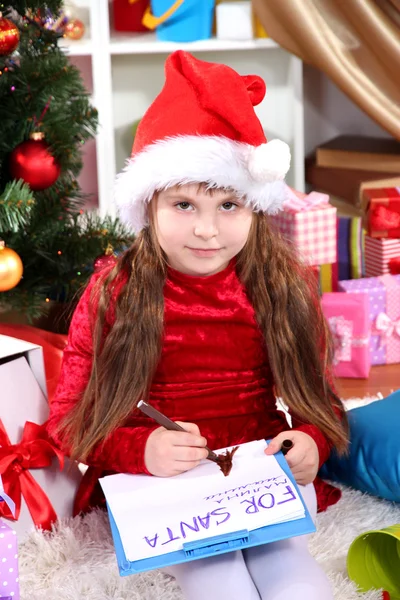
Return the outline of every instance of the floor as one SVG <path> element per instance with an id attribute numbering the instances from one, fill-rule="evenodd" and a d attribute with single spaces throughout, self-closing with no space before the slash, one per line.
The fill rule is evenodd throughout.
<path id="1" fill-rule="evenodd" d="M 396 390 L 400 389 L 400 364 L 392 364 L 388 365 L 375 366 L 371 368 L 369 379 L 337 379 L 337 385 L 340 397 L 344 399 L 360 397 L 381 393 L 384 397 Z"/>

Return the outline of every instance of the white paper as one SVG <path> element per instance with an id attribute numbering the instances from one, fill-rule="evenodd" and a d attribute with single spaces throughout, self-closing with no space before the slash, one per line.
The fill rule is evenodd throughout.
<path id="1" fill-rule="evenodd" d="M 161 478 L 142 475 L 116 474 L 99 479 L 119 531 L 126 558 L 132 561 L 158 556 L 182 549 L 184 543 L 242 530 L 252 530 L 269 525 L 304 517 L 304 506 L 295 488 L 274 457 L 265 455 L 266 442 L 262 440 L 241 445 L 233 457 L 233 467 L 229 476 L 225 477 L 215 463 L 205 460 L 196 468 L 175 477 Z"/>

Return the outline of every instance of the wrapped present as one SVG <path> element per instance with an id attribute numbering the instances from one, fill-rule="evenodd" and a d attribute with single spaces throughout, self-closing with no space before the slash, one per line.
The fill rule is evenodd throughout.
<path id="1" fill-rule="evenodd" d="M 352 279 L 357 279 L 363 277 L 364 273 L 364 231 L 362 225 L 362 221 L 361 217 L 338 217 L 338 276 L 339 280 Z"/>
<path id="2" fill-rule="evenodd" d="M 337 292 L 338 288 L 338 262 L 331 264 L 320 265 L 320 271 L 319 284 L 321 293 Z"/>
<path id="3" fill-rule="evenodd" d="M 344 281 L 339 281 L 339 290 L 346 292 L 365 294 L 369 299 L 369 318 L 371 325 L 370 353 L 372 365 L 395 363 L 400 362 L 400 275 L 393 276 L 388 274 L 378 277 Z"/>
<path id="4" fill-rule="evenodd" d="M 389 188 L 365 189 L 363 190 L 362 204 L 365 211 L 365 226 L 369 235 L 375 238 L 400 238 L 400 187 Z"/>
<path id="5" fill-rule="evenodd" d="M 365 272 L 364 242 L 365 234 L 362 224 L 362 217 L 337 217 L 337 260 L 334 264 L 321 265 L 320 272 L 320 286 L 322 292 L 336 292 L 338 289 L 338 281 L 363 277 Z"/>
<path id="6" fill-rule="evenodd" d="M 51 529 L 53 523 L 59 518 L 72 516 L 73 500 L 82 475 L 77 465 L 69 463 L 52 443 L 42 425 L 48 417 L 48 408 L 42 348 L 39 346 L 0 334 L 0 471 L 5 491 L 15 504 L 15 516 L 6 505 L 0 505 L 0 516 L 10 520 L 21 541 L 28 532 L 36 526 L 45 529 Z"/>
<path id="7" fill-rule="evenodd" d="M 336 377 L 357 378 L 368 378 L 371 366 L 370 351 L 370 340 L 369 299 L 365 294 L 339 293 L 326 293 L 322 294 L 321 303 L 323 311 L 333 336 L 334 346 L 334 372 Z"/>
<path id="8" fill-rule="evenodd" d="M 394 274 L 393 271 L 393 267 L 396 263 L 396 259 L 400 260 L 400 239 L 380 239 L 365 235 L 365 277 L 374 277 L 390 273 Z"/>
<path id="9" fill-rule="evenodd" d="M 18 559 L 17 536 L 14 530 L 0 519 L 0 599 L 5 600 L 19 600 L 19 582 Z M 0 506 L 5 504 L 14 516 L 15 514 L 15 504 L 11 498 L 5 493 L 1 476 L 0 477 Z"/>
<path id="10" fill-rule="evenodd" d="M 277 214 L 269 216 L 270 222 L 281 232 L 282 236 L 291 242 L 298 251 L 300 258 L 310 265 L 330 264 L 336 262 L 337 255 L 336 246 L 336 217 L 337 209 L 329 204 L 329 195 L 313 192 L 307 195 L 287 188 L 287 199 L 284 203 L 284 210 Z"/>
<path id="11" fill-rule="evenodd" d="M 113 26 L 116 31 L 127 32 L 140 32 L 149 31 L 147 27 L 142 22 L 143 17 L 150 4 L 150 0 L 113 0 Z"/>
<path id="12" fill-rule="evenodd" d="M 4 600 L 7 598 L 14 600 L 19 600 L 20 596 L 19 589 L 18 562 L 17 537 L 16 532 L 0 518 L 0 599 Z"/>

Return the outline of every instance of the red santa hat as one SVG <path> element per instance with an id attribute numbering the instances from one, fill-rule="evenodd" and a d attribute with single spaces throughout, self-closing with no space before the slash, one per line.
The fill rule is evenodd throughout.
<path id="1" fill-rule="evenodd" d="M 232 189 L 255 210 L 273 214 L 281 209 L 285 196 L 284 178 L 290 166 L 290 151 L 287 144 L 279 140 L 267 141 L 260 122 L 253 108 L 263 100 L 266 90 L 264 81 L 257 75 L 242 76 L 226 65 L 201 61 L 184 51 L 178 50 L 167 58 L 165 69 L 166 77 L 163 89 L 143 117 L 138 127 L 130 159 L 122 172 L 117 178 L 115 190 L 117 206 L 122 220 L 137 232 L 147 225 L 147 205 L 156 191 L 180 184 L 195 183 L 205 183 L 208 187 Z"/>

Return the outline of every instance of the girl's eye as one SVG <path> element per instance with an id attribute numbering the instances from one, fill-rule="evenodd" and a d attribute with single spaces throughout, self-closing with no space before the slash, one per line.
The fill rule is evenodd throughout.
<path id="1" fill-rule="evenodd" d="M 180 210 L 187 211 L 190 207 L 191 209 L 191 204 L 187 202 L 181 202 L 176 205 Z"/>
<path id="2" fill-rule="evenodd" d="M 237 205 L 232 202 L 226 202 L 222 204 L 224 211 L 228 211 L 230 212 L 234 211 L 237 207 Z"/>

